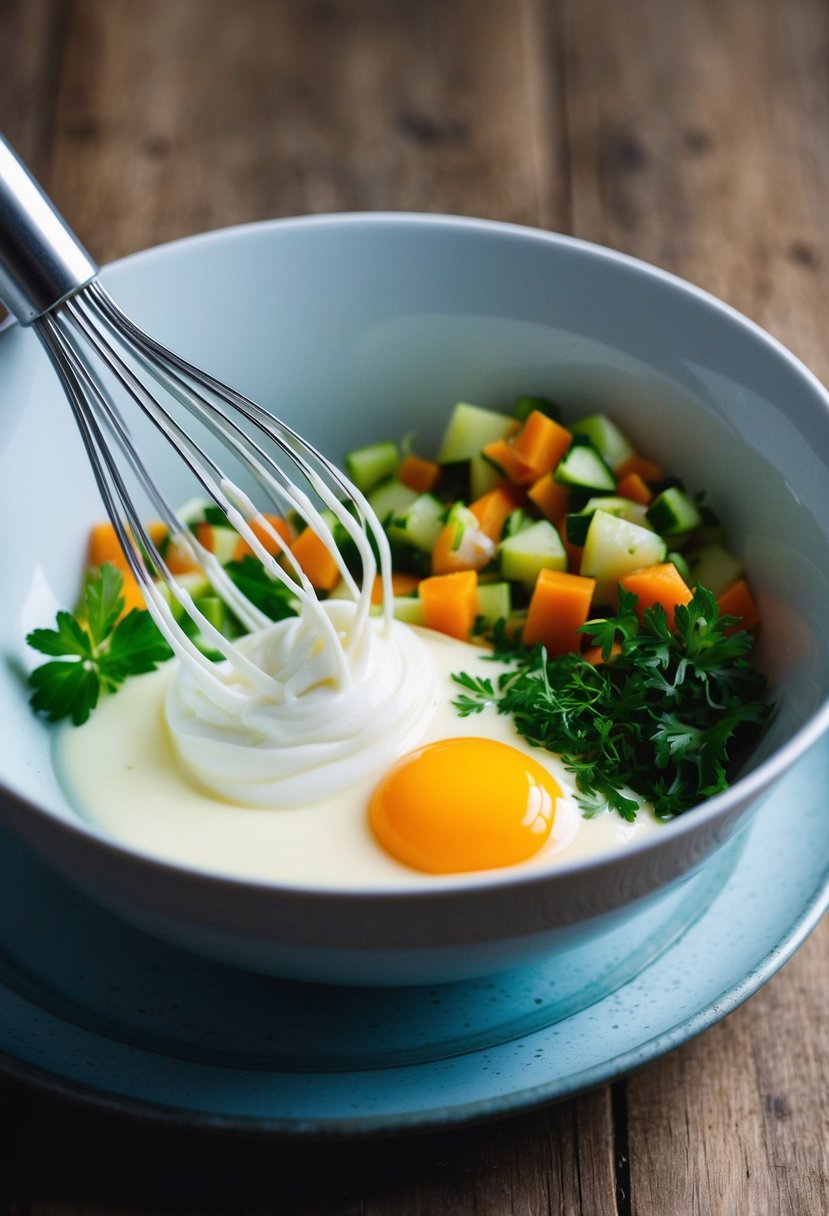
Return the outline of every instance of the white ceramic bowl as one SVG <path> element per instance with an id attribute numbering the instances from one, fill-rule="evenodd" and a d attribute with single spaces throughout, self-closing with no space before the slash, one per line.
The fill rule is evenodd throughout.
<path id="1" fill-rule="evenodd" d="M 630 917 L 646 916 L 658 895 L 692 873 L 747 820 L 763 794 L 826 728 L 829 664 L 826 617 L 829 590 L 829 397 L 798 361 L 754 325 L 692 286 L 631 259 L 572 239 L 486 222 L 406 215 L 353 215 L 268 223 L 210 234 L 137 255 L 104 270 L 104 281 L 130 313 L 163 341 L 273 409 L 337 459 L 356 445 L 416 428 L 423 441 L 438 441 L 450 405 L 459 398 L 495 407 L 523 392 L 550 394 L 576 413 L 600 407 L 617 416 L 642 449 L 708 492 L 725 518 L 732 544 L 744 557 L 763 612 L 761 658 L 775 690 L 777 714 L 749 771 L 734 787 L 624 854 L 539 875 L 516 869 L 411 892 L 344 893 L 279 888 L 172 865 L 120 845 L 74 815 L 52 770 L 49 730 L 26 707 L 24 633 L 75 600 L 89 523 L 102 511 L 70 413 L 34 335 L 11 324 L 0 336 L 0 473 L 6 522 L 0 628 L 5 661 L 0 672 L 0 816 L 50 863 L 99 901 L 153 932 L 213 957 L 277 974 L 334 982 L 389 983 L 449 979 L 503 969 L 585 941 Z"/>

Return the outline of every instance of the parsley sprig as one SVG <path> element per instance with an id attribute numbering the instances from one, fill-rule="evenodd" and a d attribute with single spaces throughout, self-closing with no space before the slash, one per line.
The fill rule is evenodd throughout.
<path id="1" fill-rule="evenodd" d="M 452 677 L 465 691 L 452 703 L 463 717 L 493 703 L 499 713 L 511 715 L 519 733 L 533 744 L 561 754 L 574 776 L 583 812 L 589 816 L 609 806 L 627 820 L 634 820 L 638 804 L 629 791 L 652 803 L 656 816 L 667 820 L 728 787 L 729 768 L 760 731 L 770 712 L 765 679 L 748 661 L 753 637 L 738 628 L 738 618 L 719 615 L 715 597 L 700 586 L 687 606 L 677 606 L 673 631 L 660 604 L 637 615 L 636 596 L 619 587 L 618 614 L 583 626 L 589 643 L 601 647 L 604 663 L 595 667 L 575 652 L 550 659 L 542 647 L 509 646 L 501 635 L 496 656 L 513 664 L 495 683 L 462 674 Z"/>
<path id="2" fill-rule="evenodd" d="M 152 671 L 172 653 L 148 611 L 133 609 L 121 619 L 125 601 L 122 594 L 123 576 L 113 564 L 106 564 L 88 577 L 79 616 L 60 610 L 56 617 L 56 629 L 38 628 L 28 634 L 26 643 L 52 659 L 33 670 L 29 677 L 32 707 L 53 722 L 69 716 L 75 725 L 84 724 L 97 704 L 101 692 L 114 692 L 128 676 Z"/>

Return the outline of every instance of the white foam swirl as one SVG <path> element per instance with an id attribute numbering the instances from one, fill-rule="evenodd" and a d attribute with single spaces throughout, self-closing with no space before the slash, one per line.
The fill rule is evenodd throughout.
<path id="1" fill-rule="evenodd" d="M 349 678 L 340 677 L 342 659 L 308 613 L 274 623 L 233 643 L 237 652 L 271 681 L 250 680 L 242 664 L 222 664 L 207 676 L 199 664 L 182 663 L 168 690 L 166 716 L 173 743 L 186 770 L 207 790 L 229 801 L 255 806 L 288 807 L 313 802 L 347 786 L 416 744 L 438 705 L 438 687 L 431 656 L 415 632 L 397 622 L 371 618 L 355 635 L 352 629 L 357 606 L 349 600 L 329 600 L 320 605 L 344 644 Z"/>

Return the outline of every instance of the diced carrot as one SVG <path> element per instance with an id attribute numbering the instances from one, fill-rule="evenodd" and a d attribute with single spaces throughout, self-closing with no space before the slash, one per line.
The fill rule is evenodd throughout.
<path id="1" fill-rule="evenodd" d="M 412 454 L 403 457 L 397 471 L 397 478 L 408 487 L 420 493 L 430 491 L 434 486 L 440 474 L 440 465 L 435 461 L 425 459 Z"/>
<path id="2" fill-rule="evenodd" d="M 664 472 L 662 466 L 644 457 L 635 454 L 619 465 L 615 472 L 618 479 L 622 479 L 630 473 L 637 473 L 646 482 L 663 480 Z"/>
<path id="3" fill-rule="evenodd" d="M 560 571 L 545 569 L 539 573 L 530 602 L 522 640 L 529 645 L 540 643 L 544 645 L 549 655 L 553 656 L 580 650 L 582 636 L 575 631 L 588 620 L 596 579 Z"/>
<path id="4" fill-rule="evenodd" d="M 134 608 L 145 609 L 145 603 L 139 584 L 132 571 L 118 539 L 115 529 L 111 522 L 107 521 L 93 526 L 90 536 L 88 556 L 88 565 L 96 567 L 109 563 L 115 566 L 122 575 L 122 593 L 125 603 L 121 613 L 121 619 Z"/>
<path id="5" fill-rule="evenodd" d="M 162 544 L 168 535 L 168 530 L 167 526 L 164 522 L 157 520 L 149 522 L 146 526 L 147 533 L 154 545 L 158 546 Z"/>
<path id="6" fill-rule="evenodd" d="M 554 469 L 572 444 L 572 433 L 547 415 L 536 409 L 529 414 L 522 427 L 512 441 L 512 446 L 519 457 L 535 470 L 538 477 Z"/>
<path id="7" fill-rule="evenodd" d="M 121 570 L 128 570 L 129 566 L 120 544 L 115 528 L 109 520 L 94 525 L 91 531 L 88 548 L 88 565 L 99 566 L 107 562 L 114 564 Z M 146 529 L 152 542 L 157 546 L 166 538 L 168 531 L 167 527 L 162 521 L 154 520 L 146 525 Z"/>
<path id="8" fill-rule="evenodd" d="M 253 533 L 262 544 L 268 554 L 275 555 L 282 551 L 264 524 L 259 519 L 253 518 L 249 524 Z M 265 513 L 262 517 L 285 543 L 289 548 L 294 538 L 291 527 L 283 517 L 273 514 Z M 246 556 L 255 556 L 252 547 L 240 536 L 233 553 L 233 560 L 239 560 Z"/>
<path id="9" fill-rule="evenodd" d="M 603 655 L 601 646 L 592 646 L 586 648 L 582 653 L 582 658 L 587 662 L 594 666 L 598 666 L 605 662 Z M 621 646 L 618 642 L 613 642 L 608 660 L 608 662 L 621 653 Z"/>
<path id="10" fill-rule="evenodd" d="M 144 610 L 146 606 L 144 598 L 139 584 L 131 570 L 122 571 L 123 575 L 122 593 L 125 603 L 119 619 L 121 619 L 134 609 Z"/>
<path id="11" fill-rule="evenodd" d="M 472 570 L 428 577 L 420 582 L 419 597 L 423 606 L 424 626 L 464 641 L 469 640 L 477 612 L 477 574 Z"/>
<path id="12" fill-rule="evenodd" d="M 340 579 L 340 570 L 334 557 L 322 540 L 311 527 L 306 527 L 293 542 L 290 547 L 292 555 L 311 583 L 316 589 L 331 591 Z"/>
<path id="13" fill-rule="evenodd" d="M 476 571 L 481 569 L 491 561 L 496 551 L 495 543 L 478 526 L 465 526 L 458 521 L 451 520 L 444 525 L 433 546 L 431 557 L 431 569 L 433 574 L 440 575 L 462 571 Z"/>
<path id="14" fill-rule="evenodd" d="M 510 440 L 501 439 L 483 447 L 483 454 L 500 468 L 511 481 L 518 485 L 528 485 L 536 481 L 544 474 L 552 471 L 572 444 L 572 433 L 538 410 L 531 412 L 517 434 Z"/>
<path id="15" fill-rule="evenodd" d="M 406 572 L 393 571 L 391 577 L 392 591 L 395 596 L 407 596 L 412 594 L 418 587 L 420 580 L 417 576 Z M 376 575 L 373 583 L 371 597 L 371 603 L 375 605 L 382 605 L 383 595 L 382 576 Z"/>
<path id="16" fill-rule="evenodd" d="M 760 615 L 757 603 L 745 579 L 740 578 L 718 597 L 717 604 L 721 615 L 735 616 L 740 618 L 739 629 L 754 630 L 760 623 Z"/>
<path id="17" fill-rule="evenodd" d="M 496 542 L 500 540 L 504 524 L 508 516 L 524 502 L 522 493 L 514 486 L 505 481 L 471 503 L 469 508 L 477 519 L 482 532 L 492 540 Z"/>
<path id="18" fill-rule="evenodd" d="M 106 521 L 94 525 L 90 534 L 88 550 L 88 564 L 92 566 L 100 566 L 108 562 L 113 564 L 122 570 L 128 567 L 127 562 L 112 522 Z"/>
<path id="19" fill-rule="evenodd" d="M 548 473 L 539 478 L 530 488 L 527 493 L 529 498 L 538 508 L 546 518 L 557 525 L 562 521 L 567 511 L 569 495 L 569 487 L 554 480 L 552 474 Z"/>
<path id="20" fill-rule="evenodd" d="M 195 538 L 202 547 L 211 553 L 215 551 L 215 538 L 213 525 L 205 520 L 195 525 L 194 530 Z"/>
<path id="21" fill-rule="evenodd" d="M 626 498 L 642 505 L 647 505 L 653 499 L 653 494 L 643 477 L 638 472 L 629 472 L 618 482 L 616 493 L 620 496 Z"/>
<path id="22" fill-rule="evenodd" d="M 672 562 L 658 564 L 623 575 L 619 581 L 624 588 L 637 596 L 637 610 L 640 616 L 648 608 L 661 604 L 665 610 L 671 629 L 674 625 L 674 608 L 680 604 L 687 604 L 692 598 L 692 593 Z"/>
<path id="23" fill-rule="evenodd" d="M 200 568 L 197 562 L 183 544 L 173 539 L 168 547 L 164 556 L 164 560 L 170 573 L 176 575 L 192 573 L 198 571 Z M 208 539 L 207 534 L 202 534 Z"/>
<path id="24" fill-rule="evenodd" d="M 528 485 L 537 479 L 536 470 L 518 455 L 511 443 L 504 439 L 499 439 L 485 446 L 482 450 L 483 455 L 501 470 L 508 479 L 517 485 Z"/>

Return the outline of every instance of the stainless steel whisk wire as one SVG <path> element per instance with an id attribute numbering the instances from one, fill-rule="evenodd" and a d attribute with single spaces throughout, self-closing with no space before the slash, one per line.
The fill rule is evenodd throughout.
<path id="1" fill-rule="evenodd" d="M 150 571 L 155 571 L 207 640 L 261 691 L 284 698 L 285 688 L 251 662 L 201 612 L 186 589 L 179 584 L 134 503 L 111 444 L 113 440 L 167 531 L 205 573 L 214 589 L 248 631 L 264 627 L 270 619 L 250 602 L 178 515 L 144 461 L 102 371 L 157 429 L 272 576 L 293 591 L 316 619 L 317 629 L 330 640 L 340 682 L 348 683 L 347 651 L 356 644 L 368 618 L 378 553 L 386 624 L 390 620 L 391 586 L 388 541 L 366 499 L 319 450 L 269 411 L 160 344 L 125 314 L 97 280 L 97 267 L 4 139 L 0 135 L 0 297 L 22 325 L 31 325 L 48 353 L 69 402 L 105 506 L 132 571 L 157 622 L 208 678 L 209 663 L 176 622 Z M 278 532 L 144 382 L 138 368 L 232 453 L 273 508 L 294 512 L 330 546 L 341 579 L 356 604 L 353 627 L 343 639 L 320 607 L 314 588 Z M 356 544 L 363 564 L 359 584 L 343 560 L 329 526 L 312 499 L 265 449 L 263 440 L 273 445 Z M 257 518 L 277 549 L 278 562 L 249 525 Z"/>

